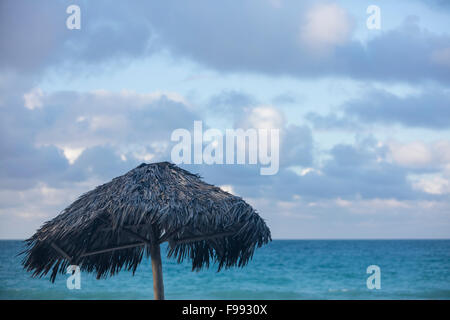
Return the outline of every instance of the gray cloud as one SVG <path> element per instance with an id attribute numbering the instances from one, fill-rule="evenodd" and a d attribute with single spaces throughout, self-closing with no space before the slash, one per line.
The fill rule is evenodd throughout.
<path id="1" fill-rule="evenodd" d="M 47 67 L 62 66 L 75 69 L 79 72 L 81 67 L 88 64 L 92 67 L 97 67 L 104 62 L 115 60 L 142 56 L 152 51 L 150 41 L 151 33 L 147 22 L 143 19 L 132 18 L 139 10 L 136 6 L 123 3 L 76 1 L 68 3 L 62 1 L 40 0 L 42 1 L 24 0 L 17 1 L 11 0 L 5 0 L 0 3 L 0 70 L 13 70 L 25 73 L 36 73 L 42 71 Z M 73 4 L 79 5 L 81 9 L 81 30 L 67 30 L 66 25 L 67 14 L 66 8 Z"/>
<path id="2" fill-rule="evenodd" d="M 386 124 L 400 124 L 412 127 L 419 127 L 433 129 L 446 129 L 450 128 L 450 95 L 448 92 L 439 90 L 429 90 L 419 95 L 408 96 L 403 99 L 389 93 L 377 90 L 368 93 L 363 99 L 349 102 L 345 108 L 346 114 L 355 116 L 359 121 L 366 122 Z"/>
<path id="3" fill-rule="evenodd" d="M 299 39 L 299 30 L 306 21 L 305 14 L 311 6 L 311 2 L 283 1 L 282 6 L 275 8 L 270 1 L 260 1 L 250 0 L 217 4 L 210 1 L 182 2 L 176 1 L 153 2 L 135 1 L 128 3 L 112 3 L 105 1 L 75 1 L 82 9 L 82 30 L 69 30 L 65 29 L 66 3 L 51 1 L 16 1 L 6 0 L 1 3 L 0 34 L 0 68 L 31 72 L 52 66 L 62 66 L 79 69 L 86 64 L 97 67 L 106 62 L 148 56 L 159 50 L 168 49 L 174 56 L 190 59 L 217 70 L 228 72 L 254 72 L 275 75 L 289 75 L 297 77 L 324 76 L 347 76 L 360 79 L 415 81 L 431 79 L 448 83 L 450 76 L 448 66 L 432 58 L 450 47 L 450 36 L 437 34 L 421 29 L 416 18 L 408 17 L 400 28 L 381 32 L 364 44 L 356 40 L 340 42 L 326 55 L 321 56 L 309 50 Z"/>
<path id="4" fill-rule="evenodd" d="M 352 131 L 361 129 L 361 124 L 346 116 L 338 115 L 334 113 L 323 115 L 314 112 L 310 112 L 305 115 L 305 119 L 311 122 L 315 129 L 322 130 L 337 129 L 348 130 Z"/>
<path id="5" fill-rule="evenodd" d="M 181 102 L 173 100 L 164 94 L 144 95 L 133 93 L 124 93 L 120 94 L 107 92 L 92 93 L 60 92 L 41 97 L 43 106 L 30 110 L 25 108 L 20 98 L 9 99 L 0 108 L 0 188 L 13 189 L 24 189 L 31 188 L 41 182 L 54 187 L 77 181 L 80 182 L 92 177 L 108 179 L 123 173 L 142 162 L 168 160 L 170 153 L 170 135 L 173 130 L 179 128 L 189 128 L 198 117 Z M 84 150 L 71 165 L 63 152 L 67 148 Z M 21 94 L 16 91 L 15 98 Z"/>
<path id="6" fill-rule="evenodd" d="M 290 92 L 286 92 L 275 96 L 272 100 L 272 101 L 275 105 L 282 104 L 293 104 L 298 102 L 297 98 L 291 93 Z"/>
<path id="7" fill-rule="evenodd" d="M 306 114 L 306 119 L 310 121 L 316 129 L 340 129 L 354 131 L 364 128 L 363 124 L 378 124 L 387 126 L 395 124 L 399 124 L 408 127 L 423 128 L 437 130 L 450 129 L 450 95 L 448 91 L 443 89 L 427 89 L 422 93 L 400 97 L 383 90 L 372 89 L 367 91 L 362 98 L 354 99 L 350 100 L 340 107 L 343 113 L 342 115 L 331 113 L 323 116 L 313 112 Z"/>
<path id="8" fill-rule="evenodd" d="M 436 10 L 449 9 L 450 9 L 450 3 L 446 0 L 415 0 L 422 3 Z"/>
<path id="9" fill-rule="evenodd" d="M 206 180 L 219 185 L 232 185 L 237 194 L 254 199 L 264 199 L 268 201 L 291 201 L 298 196 L 306 202 L 314 202 L 339 198 L 352 201 L 359 200 L 382 199 L 395 199 L 399 201 L 437 200 L 448 201 L 448 195 L 433 195 L 414 189 L 407 176 L 414 171 L 385 160 L 388 151 L 387 147 L 377 147 L 375 139 L 367 138 L 352 145 L 346 144 L 338 144 L 328 151 L 328 158 L 322 164 L 318 163 L 312 164 L 314 170 L 302 175 L 294 173 L 290 168 L 285 166 L 281 168 L 278 174 L 271 176 L 260 176 L 257 168 L 253 166 L 213 166 L 185 165 L 185 168 L 194 172 L 199 172 Z M 303 165 L 299 160 L 295 165 Z M 287 147 L 295 147 L 294 143 Z"/>
<path id="10" fill-rule="evenodd" d="M 221 71 L 249 71 L 280 75 L 284 74 L 301 77 L 328 75 L 352 77 L 362 79 L 414 81 L 426 79 L 433 79 L 445 82 L 450 81 L 450 74 L 447 67 L 434 63 L 430 57 L 438 50 L 442 50 L 450 46 L 450 36 L 435 34 L 420 28 L 416 18 L 408 17 L 399 29 L 383 31 L 365 44 L 352 40 L 337 46 L 331 54 L 318 58 L 316 54 L 312 54 L 298 42 L 298 35 L 301 24 L 305 22 L 303 13 L 309 8 L 309 4 L 289 1 L 284 1 L 281 8 L 275 9 L 267 2 L 259 1 L 229 2 L 220 6 L 208 1 L 181 4 L 175 1 L 167 1 L 150 4 L 150 14 L 152 26 L 160 36 L 160 42 L 175 54 L 188 57 Z M 157 12 L 166 12 L 173 19 L 167 19 Z"/>
<path id="11" fill-rule="evenodd" d="M 182 103 L 175 101 L 164 95 L 151 97 L 135 94 L 62 92 L 45 96 L 41 108 L 29 110 L 19 104 L 2 106 L 0 121 L 0 146 L 1 152 L 0 181 L 0 196 L 11 200 L 0 207 L 0 212 L 13 212 L 2 217 L 2 221 L 12 227 L 22 219 L 32 219 L 28 225 L 29 233 L 45 217 L 54 215 L 76 196 L 98 184 L 124 173 L 144 161 L 136 156 L 136 152 L 155 154 L 150 162 L 170 159 L 168 149 L 160 147 L 169 139 L 171 130 L 180 127 L 191 130 L 193 119 L 200 119 Z M 284 202 L 295 204 L 294 197 L 300 197 L 303 204 L 298 207 L 319 219 L 325 219 L 332 209 L 322 210 L 306 207 L 307 202 L 324 202 L 340 199 L 352 201 L 360 201 L 374 199 L 394 199 L 400 201 L 418 201 L 423 200 L 448 201 L 448 195 L 431 195 L 413 189 L 407 177 L 411 170 L 386 161 L 377 161 L 386 158 L 386 147 L 378 147 L 374 139 L 361 140 L 353 145 L 339 144 L 328 151 L 326 160 L 321 163 L 313 158 L 313 136 L 308 126 L 292 126 L 283 127 L 282 134 L 281 169 L 275 176 L 260 176 L 258 166 L 242 165 L 182 165 L 187 169 L 201 174 L 206 181 L 219 185 L 231 185 L 236 193 L 248 199 L 258 199 L 275 203 Z M 66 144 L 71 146 L 82 141 L 80 145 L 92 142 L 71 165 L 54 144 Z M 120 122 L 92 123 L 93 118 L 104 115 L 113 117 L 121 114 Z M 43 198 L 42 203 L 35 200 L 34 204 L 18 205 L 18 199 L 11 199 L 11 194 L 18 195 L 19 189 L 27 201 Z M 289 166 L 310 166 L 316 169 L 301 176 L 293 172 Z M 267 209 L 270 218 L 288 220 L 277 216 L 277 210 L 295 215 L 288 209 L 269 207 Z M 144 149 L 125 148 L 134 142 Z M 72 196 L 55 201 L 62 193 L 66 193 Z M 346 216 L 346 208 L 339 208 L 340 216 Z M 17 234 L 4 229 L 2 235 Z M 267 208 L 262 203 L 256 207 Z M 183 115 L 173 118 L 173 114 Z M 126 126 L 118 126 L 122 121 Z M 56 188 L 48 191 L 44 188 Z M 18 218 L 22 214 L 25 218 Z"/>
<path id="12" fill-rule="evenodd" d="M 35 70 L 40 66 L 54 63 L 55 53 L 60 48 L 64 38 L 65 20 L 65 8 L 63 2 L 51 1 L 17 1 L 5 0 L 0 3 L 0 68 L 5 70 L 5 68 L 18 70 L 23 72 Z"/>
<path id="13" fill-rule="evenodd" d="M 192 129 L 193 121 L 205 119 L 203 115 L 198 114 L 179 97 L 170 93 L 151 95 L 132 93 L 91 92 L 82 93 L 70 91 L 44 94 L 40 98 L 42 105 L 30 110 L 24 107 L 23 95 L 36 85 L 42 73 L 50 68 L 86 69 L 92 71 L 113 61 L 115 65 L 151 55 L 158 50 L 168 50 L 176 59 L 185 58 L 222 72 L 252 72 L 270 75 L 286 75 L 297 77 L 335 76 L 374 80 L 415 82 L 425 80 L 448 82 L 450 78 L 449 68 L 432 57 L 450 47 L 450 37 L 421 29 L 416 19 L 408 18 L 398 29 L 380 32 L 365 44 L 350 39 L 338 44 L 326 56 L 314 55 L 298 41 L 299 31 L 311 2 L 283 1 L 281 7 L 275 8 L 267 1 L 253 0 L 217 3 L 209 1 L 187 2 L 157 2 L 137 1 L 113 4 L 107 1 L 70 1 L 82 7 L 82 30 L 70 31 L 65 28 L 67 2 L 45 1 L 15 1 L 5 0 L 0 2 L 0 189 L 3 236 L 25 219 L 33 219 L 34 226 L 43 219 L 42 211 L 56 213 L 76 195 L 127 171 L 142 162 L 170 160 L 170 133 L 177 128 Z M 295 209 L 308 210 L 324 222 L 335 212 L 333 207 L 321 210 L 307 208 L 307 202 L 331 202 L 338 198 L 347 200 L 394 199 L 405 201 L 430 200 L 448 201 L 448 195 L 433 195 L 414 189 L 407 177 L 412 173 L 435 173 L 442 167 L 406 168 L 386 160 L 386 148 L 377 146 L 372 139 L 350 144 L 338 144 L 326 152 L 323 159 L 315 158 L 314 134 L 308 126 L 287 125 L 280 116 L 281 129 L 280 172 L 274 176 L 260 176 L 258 166 L 240 165 L 183 165 L 186 169 L 202 174 L 206 181 L 219 185 L 231 185 L 240 196 L 270 202 L 278 215 L 277 203 L 299 197 L 305 202 Z M 318 129 L 344 128 L 351 131 L 368 124 L 385 125 L 399 124 L 410 127 L 445 129 L 450 127 L 449 93 L 443 90 L 429 90 L 423 94 L 401 98 L 380 90 L 370 90 L 364 98 L 348 101 L 340 110 L 341 114 L 318 115 L 312 112 L 306 117 Z M 211 98 L 206 106 L 233 113 L 234 125 L 249 124 L 247 111 L 258 105 L 258 98 L 238 90 L 224 90 Z M 64 154 L 64 149 L 83 149 L 81 155 L 70 163 Z M 273 103 L 296 103 L 291 94 L 283 94 L 273 98 Z M 297 166 L 314 169 L 298 175 L 291 170 Z M 299 214 L 292 209 L 284 209 L 287 214 Z M 275 215 L 273 221 L 286 221 Z M 339 208 L 339 216 L 348 210 Z"/>
<path id="14" fill-rule="evenodd" d="M 253 106 L 257 104 L 258 102 L 256 98 L 244 92 L 236 90 L 222 90 L 221 92 L 212 96 L 207 103 L 208 111 L 212 112 L 217 115 L 218 114 L 229 115 L 238 114 L 242 112 L 245 107 Z"/>
<path id="15" fill-rule="evenodd" d="M 313 162 L 313 136 L 310 128 L 306 126 L 289 125 L 282 132 L 282 141 L 280 149 L 280 164 L 282 167 L 297 166 L 311 166 Z"/>

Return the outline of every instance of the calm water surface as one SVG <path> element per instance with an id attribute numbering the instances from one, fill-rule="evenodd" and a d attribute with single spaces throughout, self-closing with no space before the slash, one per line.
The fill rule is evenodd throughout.
<path id="1" fill-rule="evenodd" d="M 163 267 L 166 299 L 450 299 L 450 240 L 276 240 L 268 245 L 257 250 L 252 261 L 245 268 L 225 270 L 219 273 L 213 268 L 192 273 L 188 263 L 178 264 L 172 259 L 163 259 Z M 21 268 L 21 257 L 16 256 L 23 248 L 23 241 L 4 240 L 0 242 L 0 299 L 153 299 L 151 266 L 148 260 L 143 260 L 134 277 L 130 272 L 123 271 L 114 277 L 98 280 L 91 274 L 81 273 L 81 290 L 69 290 L 66 286 L 67 275 L 58 275 L 55 283 L 51 283 L 48 278 L 34 279 Z M 366 270 L 369 265 L 378 265 L 381 269 L 381 289 L 369 290 L 366 285 L 367 275 Z"/>

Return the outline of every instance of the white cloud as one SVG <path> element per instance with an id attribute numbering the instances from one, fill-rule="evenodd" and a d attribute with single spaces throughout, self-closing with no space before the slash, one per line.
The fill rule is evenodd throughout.
<path id="1" fill-rule="evenodd" d="M 403 166 L 414 167 L 419 167 L 426 166 L 431 163 L 432 159 L 432 153 L 427 145 L 422 142 L 417 141 L 405 144 L 391 143 L 390 142 L 389 146 L 393 160 L 397 163 Z"/>
<path id="2" fill-rule="evenodd" d="M 380 198 L 348 200 L 340 198 L 330 199 L 323 199 L 319 202 L 297 200 L 293 201 L 276 201 L 260 198 L 262 199 L 252 199 L 251 204 L 257 206 L 258 211 L 264 214 L 264 218 L 270 226 L 273 238 L 402 238 L 414 236 L 420 238 L 431 238 L 445 237 L 448 233 L 449 206 L 448 201 L 435 201 L 384 199 Z M 295 223 L 300 219 L 303 223 Z"/>
<path id="3" fill-rule="evenodd" d="M 135 158 L 141 161 L 150 162 L 155 156 L 154 154 L 146 152 L 134 152 L 133 155 Z"/>
<path id="4" fill-rule="evenodd" d="M 85 149 L 86 148 L 78 148 L 62 147 L 64 156 L 66 157 L 70 164 L 73 164 L 76 160 L 82 153 Z"/>
<path id="5" fill-rule="evenodd" d="M 423 191 L 430 194 L 440 195 L 445 194 L 449 194 L 450 192 L 450 181 L 440 176 L 434 176 L 432 177 L 425 177 L 417 179 L 417 181 L 413 182 L 413 186 L 415 189 Z"/>
<path id="6" fill-rule="evenodd" d="M 118 93 L 103 90 L 101 93 L 102 97 L 125 99 L 123 100 L 133 100 L 136 107 L 143 107 L 147 105 L 157 101 L 165 97 L 166 98 L 174 102 L 180 103 L 188 107 L 191 106 L 187 99 L 182 95 L 176 92 L 166 91 L 156 91 L 148 93 L 139 93 L 133 90 L 122 90 Z"/>
<path id="7" fill-rule="evenodd" d="M 431 169 L 438 172 L 432 174 L 426 173 L 420 173 L 410 174 L 408 177 L 414 189 L 430 194 L 439 195 L 450 193 L 450 141 L 441 140 L 430 143 L 426 143 L 419 141 L 415 141 L 407 143 L 390 142 L 386 144 L 390 151 L 391 160 L 399 165 L 411 168 Z"/>
<path id="8" fill-rule="evenodd" d="M 288 168 L 288 169 L 296 173 L 297 175 L 302 176 L 306 176 L 306 175 L 314 173 L 318 175 L 323 175 L 322 171 L 318 169 L 310 167 L 292 166 Z"/>
<path id="9" fill-rule="evenodd" d="M 245 117 L 238 123 L 237 127 L 243 128 L 268 129 L 279 129 L 283 128 L 284 124 L 284 117 L 281 111 L 271 106 L 259 106 L 247 110 Z"/>
<path id="10" fill-rule="evenodd" d="M 355 203 L 355 205 L 360 206 L 365 210 L 366 210 L 370 211 L 375 210 L 375 212 L 382 209 L 391 208 L 391 209 L 400 208 L 407 209 L 411 207 L 411 204 L 407 201 L 401 201 L 393 198 L 391 199 L 383 199 L 375 198 L 377 199 L 364 200 L 360 200 Z"/>
<path id="11" fill-rule="evenodd" d="M 90 179 L 82 182 L 73 182 L 63 187 L 55 188 L 51 187 L 45 183 L 41 182 L 34 187 L 29 189 L 19 191 L 6 189 L 0 189 L 0 216 L 1 220 L 0 227 L 0 234 L 3 239 L 17 239 L 31 236 L 42 224 L 45 221 L 55 217 L 66 207 L 72 203 L 78 196 L 99 185 L 104 182 L 95 178 Z"/>
<path id="12" fill-rule="evenodd" d="M 347 207 L 351 206 L 352 203 L 350 201 L 344 200 L 340 198 L 336 199 L 336 204 L 340 207 Z"/>
<path id="13" fill-rule="evenodd" d="M 33 110 L 33 109 L 42 107 L 43 105 L 42 99 L 44 95 L 42 90 L 39 88 L 34 88 L 29 92 L 24 94 L 23 96 L 24 102 L 24 106 L 28 109 Z"/>
<path id="14" fill-rule="evenodd" d="M 97 115 L 92 117 L 89 121 L 90 126 L 92 130 L 111 129 L 118 129 L 122 130 L 127 128 L 126 127 L 127 119 L 125 118 L 121 115 Z"/>
<path id="15" fill-rule="evenodd" d="M 183 103 L 184 99 L 180 94 L 161 92 L 138 93 L 124 90 L 119 92 L 103 90 L 95 90 L 87 93 L 65 92 L 57 92 L 45 96 L 46 104 L 61 106 L 58 116 L 50 123 L 39 128 L 35 137 L 35 146 L 56 146 L 64 151 L 64 155 L 72 165 L 85 149 L 108 145 L 115 149 L 119 154 L 128 155 L 142 161 L 149 161 L 165 153 L 169 147 L 171 131 L 176 128 L 190 126 L 196 115 Z M 43 112 L 54 112 L 49 108 L 43 108 Z"/>
<path id="16" fill-rule="evenodd" d="M 346 208 L 349 212 L 359 214 L 371 213 L 376 213 L 381 210 L 388 209 L 407 209 L 412 207 L 409 201 L 401 201 L 393 198 L 389 199 L 378 198 L 370 199 L 349 200 L 345 200 L 341 198 L 338 198 L 333 201 L 337 206 L 342 208 Z M 333 206 L 333 202 L 329 202 L 329 206 Z"/>
<path id="17" fill-rule="evenodd" d="M 401 166 L 417 168 L 422 168 L 426 167 L 431 168 L 443 168 L 450 164 L 450 141 L 445 140 L 441 140 L 430 143 L 426 143 L 421 141 L 415 141 L 406 143 L 392 142 L 386 143 L 390 151 L 390 155 L 393 161 Z"/>
<path id="18" fill-rule="evenodd" d="M 219 186 L 222 190 L 232 194 L 235 194 L 232 185 L 223 185 Z"/>
<path id="19" fill-rule="evenodd" d="M 341 45 L 345 43 L 349 40 L 353 28 L 352 21 L 346 11 L 346 10 L 340 7 L 336 4 L 319 4 L 312 7 L 306 14 L 306 22 L 300 27 L 300 41 L 313 51 L 323 52 L 338 45 Z"/>

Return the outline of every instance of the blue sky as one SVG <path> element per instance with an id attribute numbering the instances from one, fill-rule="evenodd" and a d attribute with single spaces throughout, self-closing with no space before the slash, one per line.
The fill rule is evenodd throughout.
<path id="1" fill-rule="evenodd" d="M 170 161 L 171 133 L 176 128 L 192 129 L 194 120 L 202 120 L 206 126 L 223 130 L 247 123 L 274 122 L 281 132 L 280 171 L 274 176 L 260 176 L 258 167 L 233 165 L 183 165 L 186 169 L 201 174 L 205 180 L 238 194 L 255 207 L 271 228 L 273 238 L 450 238 L 450 4 L 445 1 L 313 1 L 257 0 L 219 2 L 211 1 L 69 1 L 16 1 L 4 0 L 0 8 L 0 238 L 24 238 L 29 236 L 45 221 L 54 217 L 81 194 L 145 162 Z M 81 8 L 81 30 L 68 30 L 66 7 L 75 3 Z M 369 30 L 366 26 L 368 5 L 378 5 L 381 10 L 381 30 Z"/>

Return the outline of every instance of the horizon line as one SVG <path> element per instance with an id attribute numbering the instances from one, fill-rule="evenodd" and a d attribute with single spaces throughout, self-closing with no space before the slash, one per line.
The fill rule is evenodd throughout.
<path id="1" fill-rule="evenodd" d="M 272 241 L 284 241 L 303 240 L 310 241 L 319 240 L 317 241 L 324 240 L 450 240 L 450 236 L 449 238 L 410 238 L 404 237 L 406 238 L 273 238 Z M 28 238 L 0 238 L 0 241 L 24 241 Z"/>

